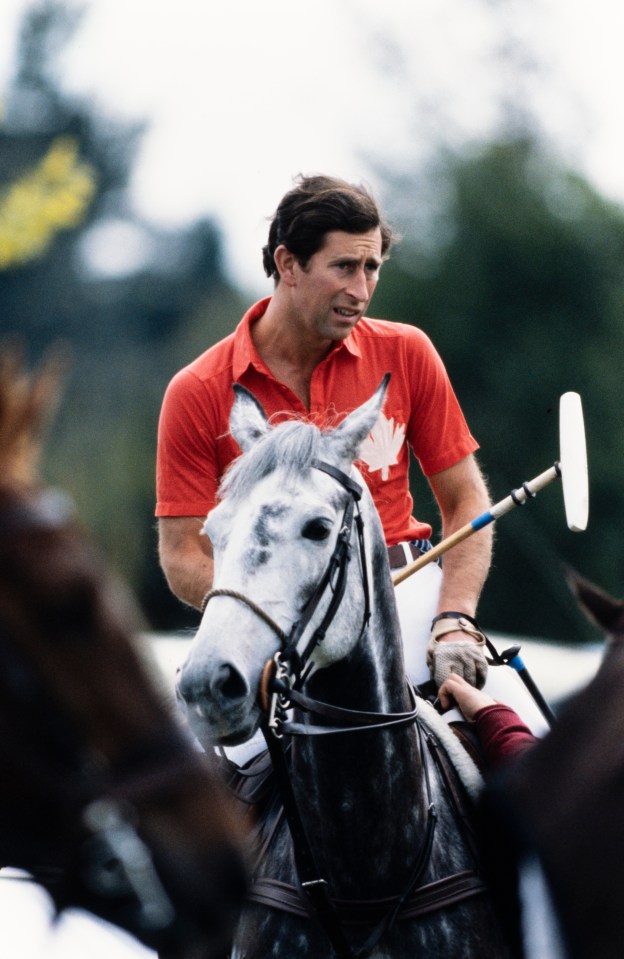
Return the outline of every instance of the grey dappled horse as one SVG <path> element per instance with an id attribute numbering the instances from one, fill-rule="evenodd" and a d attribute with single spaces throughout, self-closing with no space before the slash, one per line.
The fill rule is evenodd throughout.
<path id="1" fill-rule="evenodd" d="M 462 783 L 439 742 L 443 737 L 459 763 L 462 750 L 428 704 L 417 701 L 405 677 L 401 640 L 382 529 L 371 498 L 353 464 L 382 407 L 387 382 L 333 431 L 322 433 L 312 424 L 293 421 L 271 428 L 253 396 L 237 386 L 230 430 L 244 452 L 225 477 L 218 505 L 209 515 L 205 527 L 214 547 L 215 578 L 202 621 L 178 680 L 178 694 L 199 740 L 233 745 L 249 739 L 261 723 L 266 731 L 282 799 L 269 807 L 270 827 L 260 831 L 260 846 L 249 905 L 244 911 L 233 950 L 234 957 L 322 958 L 335 955 L 385 957 L 443 956 L 447 959 L 503 959 L 508 955 L 479 865 L 466 789 L 478 790 L 478 774 L 468 761 Z M 291 829 L 278 812 L 284 801 Z"/>

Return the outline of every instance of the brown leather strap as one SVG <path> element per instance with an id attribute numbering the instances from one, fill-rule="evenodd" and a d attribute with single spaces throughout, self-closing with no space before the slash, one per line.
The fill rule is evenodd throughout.
<path id="1" fill-rule="evenodd" d="M 484 893 L 488 890 L 486 883 L 474 871 L 463 871 L 420 887 L 414 891 L 401 908 L 397 917 L 399 921 L 415 919 Z M 247 900 L 302 917 L 311 917 L 304 896 L 297 887 L 266 877 L 259 877 L 254 880 Z M 398 897 L 389 897 L 384 899 L 359 901 L 335 899 L 334 904 L 342 922 L 348 925 L 370 925 L 380 920 L 397 901 Z"/>
<path id="2" fill-rule="evenodd" d="M 407 564 L 406 555 L 402 545 L 397 544 L 387 548 L 389 563 L 391 570 L 402 568 Z M 411 554 L 413 559 L 419 558 L 422 554 L 422 550 L 411 543 L 406 543 L 405 545 Z"/>

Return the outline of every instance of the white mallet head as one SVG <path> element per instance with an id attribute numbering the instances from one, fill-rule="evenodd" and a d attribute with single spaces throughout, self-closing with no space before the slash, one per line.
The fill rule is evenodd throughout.
<path id="1" fill-rule="evenodd" d="M 560 435 L 560 465 L 566 518 L 569 529 L 579 533 L 587 528 L 589 501 L 587 455 L 583 412 L 580 395 L 575 392 L 567 392 L 560 397 L 559 431 Z"/>

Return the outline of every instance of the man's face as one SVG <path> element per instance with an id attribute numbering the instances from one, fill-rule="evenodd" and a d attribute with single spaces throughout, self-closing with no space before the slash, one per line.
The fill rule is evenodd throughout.
<path id="1" fill-rule="evenodd" d="M 346 338 L 368 307 L 378 280 L 382 259 L 382 242 L 380 228 L 361 234 L 352 234 L 340 231 L 329 232 L 321 249 L 311 257 L 306 267 L 295 266 L 296 284 L 294 290 L 294 300 L 297 310 L 297 321 L 308 334 L 322 340 L 342 340 Z"/>

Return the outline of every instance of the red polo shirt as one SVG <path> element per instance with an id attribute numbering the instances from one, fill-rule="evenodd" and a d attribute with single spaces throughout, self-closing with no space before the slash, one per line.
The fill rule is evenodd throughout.
<path id="1" fill-rule="evenodd" d="M 310 409 L 306 408 L 298 396 L 274 377 L 257 352 L 250 333 L 251 326 L 266 310 L 269 298 L 252 306 L 233 333 L 219 342 L 174 376 L 166 391 L 159 421 L 157 467 L 157 516 L 205 516 L 215 503 L 219 481 L 230 462 L 241 452 L 229 432 L 229 416 L 234 396 L 231 384 L 238 382 L 251 391 L 275 423 L 296 414 L 324 428 L 336 424 L 373 394 L 387 371 L 392 374 L 383 412 L 364 445 L 358 465 L 369 487 L 381 518 L 388 544 L 431 536 L 431 526 L 413 518 L 413 502 L 409 488 L 409 446 L 428 476 L 450 467 L 479 448 L 467 426 L 441 360 L 430 340 L 421 330 L 405 324 L 362 318 L 344 341 L 339 342 L 315 368 L 310 386 Z"/>

